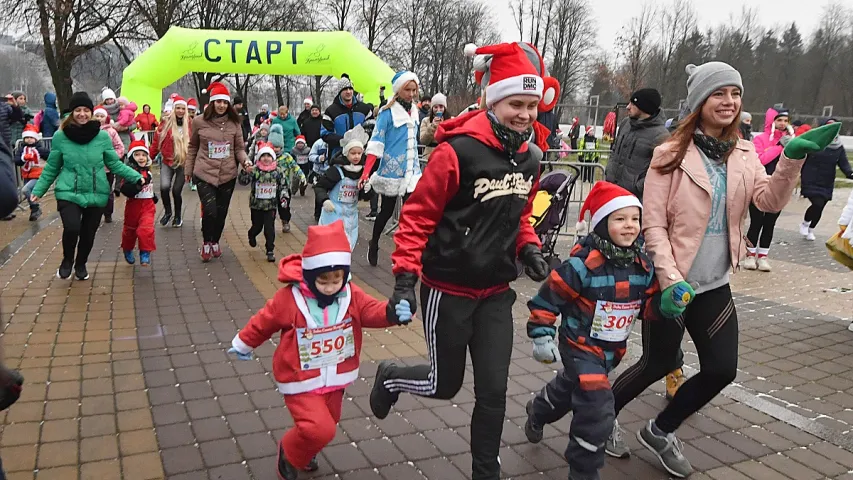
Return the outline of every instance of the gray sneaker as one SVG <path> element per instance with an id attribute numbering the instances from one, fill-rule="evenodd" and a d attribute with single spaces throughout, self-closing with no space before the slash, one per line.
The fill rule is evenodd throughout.
<path id="1" fill-rule="evenodd" d="M 664 436 L 655 435 L 652 431 L 652 419 L 646 425 L 637 432 L 637 437 L 640 443 L 656 455 L 666 471 L 678 478 L 686 478 L 694 471 L 688 460 L 683 456 L 682 452 L 683 444 L 671 433 Z"/>
<path id="2" fill-rule="evenodd" d="M 617 458 L 626 458 L 630 457 L 630 450 L 623 438 L 623 431 L 619 425 L 618 421 L 614 421 L 613 429 L 605 444 L 605 451 L 609 456 Z"/>

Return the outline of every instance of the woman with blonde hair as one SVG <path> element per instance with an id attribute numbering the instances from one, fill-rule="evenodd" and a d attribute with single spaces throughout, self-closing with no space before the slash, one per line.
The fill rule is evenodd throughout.
<path id="1" fill-rule="evenodd" d="M 166 227 L 171 219 L 172 227 L 182 227 L 182 189 L 185 183 L 184 162 L 187 157 L 191 132 L 191 121 L 187 114 L 187 101 L 174 93 L 170 98 L 172 105 L 172 114 L 164 118 L 160 126 L 155 132 L 150 148 L 150 154 L 153 159 L 159 153 L 162 157 L 160 169 L 160 188 L 164 211 L 159 223 Z M 174 202 L 174 218 L 172 207 L 172 198 Z"/>
<path id="2" fill-rule="evenodd" d="M 368 262 L 375 267 L 378 262 L 379 239 L 387 223 L 393 215 L 399 197 L 407 197 L 415 188 L 421 176 L 418 152 L 418 144 L 417 133 L 419 125 L 419 115 L 417 106 L 414 101 L 418 93 L 419 85 L 418 77 L 413 72 L 399 71 L 392 79 L 393 96 L 386 105 L 381 108 L 372 137 L 366 148 L 367 160 L 362 176 L 362 184 L 367 189 L 374 189 L 382 198 L 380 210 L 374 221 L 373 231 L 368 250 Z M 378 161 L 379 166 L 376 172 L 371 174 L 373 165 Z"/>

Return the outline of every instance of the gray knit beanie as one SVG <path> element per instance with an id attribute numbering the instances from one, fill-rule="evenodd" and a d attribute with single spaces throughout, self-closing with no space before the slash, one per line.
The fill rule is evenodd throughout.
<path id="1" fill-rule="evenodd" d="M 693 64 L 686 65 L 686 72 L 689 76 L 687 82 L 687 105 L 691 112 L 695 112 L 713 92 L 720 88 L 728 86 L 735 86 L 739 88 L 742 95 L 744 89 L 740 73 L 731 66 L 723 62 L 713 61 L 697 66 Z"/>

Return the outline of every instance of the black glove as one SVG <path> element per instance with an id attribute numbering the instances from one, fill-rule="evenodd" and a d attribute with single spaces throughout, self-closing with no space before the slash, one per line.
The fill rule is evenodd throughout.
<path id="1" fill-rule="evenodd" d="M 3 370 L 0 373 L 0 397 L 0 411 L 5 410 L 15 403 L 19 398 L 22 390 L 22 386 L 24 379 L 20 373 L 16 370 L 9 370 L 4 367 L 0 367 Z"/>
<path id="2" fill-rule="evenodd" d="M 155 205 L 159 202 L 159 198 L 157 196 L 153 196 L 153 202 Z"/>
<path id="3" fill-rule="evenodd" d="M 119 197 L 121 193 L 119 189 L 115 189 L 113 192 L 114 196 L 117 198 Z"/>
<path id="4" fill-rule="evenodd" d="M 393 323 L 398 324 L 402 324 L 405 322 L 400 322 L 396 313 L 395 308 L 398 303 L 403 300 L 407 300 L 410 306 L 411 312 L 414 315 L 417 309 L 417 301 L 414 289 L 418 280 L 418 276 L 413 273 L 401 273 L 396 276 L 395 287 L 392 295 L 388 302 L 386 309 L 387 318 Z"/>
<path id="5" fill-rule="evenodd" d="M 522 247 L 519 253 L 519 257 L 525 268 L 525 273 L 533 280 L 537 282 L 544 281 L 550 272 L 550 267 L 548 263 L 544 258 L 539 247 L 534 244 L 528 243 Z"/>

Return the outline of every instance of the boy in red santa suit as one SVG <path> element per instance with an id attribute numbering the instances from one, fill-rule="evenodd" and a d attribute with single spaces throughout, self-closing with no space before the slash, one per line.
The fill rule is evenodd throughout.
<path id="1" fill-rule="evenodd" d="M 133 169 L 140 173 L 145 180 L 144 185 L 123 181 L 120 187 L 121 193 L 128 197 L 125 207 L 124 222 L 121 247 L 128 264 L 133 264 L 135 260 L 133 252 L 138 240 L 140 255 L 140 265 L 145 266 L 150 265 L 150 254 L 156 249 L 154 221 L 158 199 L 152 185 L 151 160 L 148 149 L 143 140 L 135 140 L 129 145 L 128 162 Z"/>
<path id="2" fill-rule="evenodd" d="M 288 284 L 276 293 L 234 338 L 228 353 L 235 353 L 240 360 L 251 360 L 253 350 L 280 331 L 280 336 L 273 360 L 273 373 L 288 410 L 293 418 L 294 426 L 284 434 L 279 445 L 277 469 L 280 480 L 295 480 L 299 471 L 313 471 L 317 469 L 316 455 L 334 438 L 341 413 L 344 389 L 358 378 L 360 352 L 362 344 L 362 328 L 380 328 L 411 322 L 410 304 L 400 301 L 396 309 L 388 310 L 388 302 L 374 299 L 349 281 L 350 275 L 351 249 L 341 220 L 327 226 L 309 226 L 303 253 L 286 256 L 280 263 L 278 281 Z"/>

